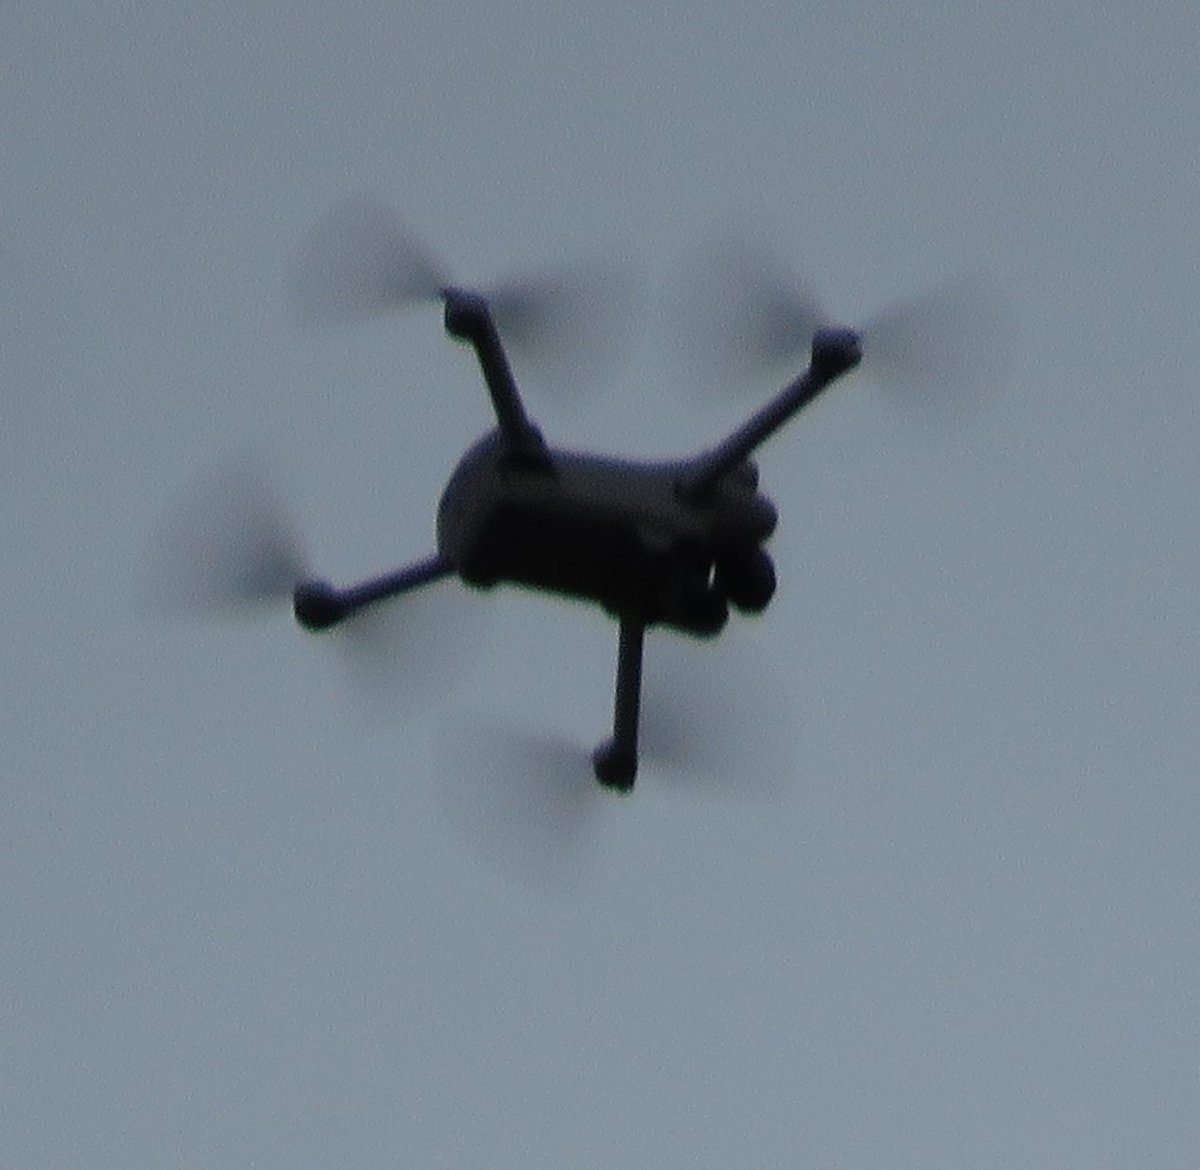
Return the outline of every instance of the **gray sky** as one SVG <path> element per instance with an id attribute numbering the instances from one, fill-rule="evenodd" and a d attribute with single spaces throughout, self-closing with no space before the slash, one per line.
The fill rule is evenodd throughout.
<path id="1" fill-rule="evenodd" d="M 1200 797 L 1197 793 L 1197 196 L 1200 24 L 1194 3 L 894 6 L 604 4 L 574 17 L 552 4 L 154 5 L 9 1 L 0 12 L 0 271 L 5 622 L 0 623 L 5 774 L 0 822 L 0 1142 L 12 1167 L 653 1166 L 1189 1167 L 1200 1148 Z M 490 423 L 477 372 L 428 312 L 320 338 L 295 333 L 280 293 L 288 254 L 325 206 L 360 189 L 389 200 L 469 282 L 597 248 L 632 250 L 654 273 L 725 216 L 750 213 L 848 321 L 966 266 L 989 268 L 1012 295 L 1019 322 L 1008 394 L 965 431 L 931 438 L 854 389 L 832 395 L 763 452 L 764 487 L 780 506 L 778 598 L 760 621 L 735 621 L 713 647 L 650 636 L 647 667 L 663 701 L 696 691 L 700 735 L 719 700 L 697 681 L 721 670 L 745 737 L 671 771 L 649 760 L 629 801 L 593 788 L 585 755 L 609 722 L 615 631 L 598 612 L 515 594 L 417 599 L 461 640 L 493 616 L 475 668 L 455 693 L 400 725 L 364 725 L 338 672 L 337 647 L 304 638 L 285 612 L 222 624 L 162 625 L 134 606 L 139 560 L 156 517 L 192 474 L 248 442 L 271 451 L 321 572 L 344 581 L 430 552 L 436 496 L 461 449 Z M 609 395 L 576 406 L 528 388 L 551 439 L 663 455 L 713 439 L 748 408 L 744 396 L 701 409 L 680 399 L 651 348 L 635 352 Z"/>

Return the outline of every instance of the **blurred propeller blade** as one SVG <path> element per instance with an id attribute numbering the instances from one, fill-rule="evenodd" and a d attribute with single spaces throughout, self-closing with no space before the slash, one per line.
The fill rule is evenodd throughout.
<path id="1" fill-rule="evenodd" d="M 361 321 L 419 302 L 437 300 L 448 282 L 439 262 L 406 230 L 398 217 L 386 206 L 362 195 L 338 202 L 314 223 L 292 258 L 287 277 L 287 299 L 293 318 L 304 327 L 345 325 Z"/>
<path id="2" fill-rule="evenodd" d="M 588 748 L 559 738 L 490 721 L 459 719 L 448 720 L 439 730 L 436 751 L 439 802 L 452 828 L 468 849 L 488 864 L 524 883 L 556 889 L 585 872 L 588 846 L 603 805 L 613 801 L 594 781 Z"/>
<path id="3" fill-rule="evenodd" d="M 160 516 L 151 533 L 140 582 L 142 610 L 158 617 L 201 620 L 265 610 L 269 605 L 290 611 L 293 589 L 309 575 L 300 539 L 263 455 L 241 451 L 209 465 L 184 486 Z M 470 667 L 486 642 L 489 619 L 488 607 L 453 580 L 429 584 L 364 609 L 327 632 L 300 635 L 332 648 L 341 669 L 342 679 L 357 710 L 374 723 L 409 719 L 444 695 Z"/>
<path id="4" fill-rule="evenodd" d="M 997 283 L 985 274 L 969 273 L 946 281 L 874 317 L 863 329 L 863 371 L 910 420 L 941 425 L 959 425 L 999 394 L 1006 381 L 1015 330 L 1011 305 Z M 688 388 L 707 392 L 730 381 L 756 388 L 769 373 L 781 378 L 794 375 L 804 363 L 814 330 L 834 323 L 807 288 L 788 277 L 766 249 L 732 237 L 695 252 L 681 268 L 674 333 L 683 348 L 681 364 Z"/>
<path id="5" fill-rule="evenodd" d="M 724 801 L 777 804 L 786 799 L 796 783 L 799 757 L 798 707 L 794 690 L 764 651 L 743 633 L 726 632 L 719 645 L 664 633 L 647 642 L 641 736 L 642 766 L 638 784 L 664 783 L 681 791 Z"/>
<path id="6" fill-rule="evenodd" d="M 447 578 L 366 608 L 326 635 L 336 654 L 351 698 L 358 713 L 374 725 L 386 725 L 418 716 L 448 694 L 472 668 L 489 640 L 492 611 L 487 599 L 465 588 L 456 580 Z"/>
<path id="7" fill-rule="evenodd" d="M 998 397 L 1007 381 L 1012 356 L 1015 327 L 1013 308 L 997 282 L 985 274 L 970 273 L 942 282 L 929 291 L 875 317 L 863 328 L 864 370 L 878 387 L 882 398 L 912 420 L 940 426 L 960 426 Z"/>
<path id="8" fill-rule="evenodd" d="M 417 303 L 438 301 L 452 284 L 442 264 L 407 231 L 401 221 L 386 205 L 362 195 L 338 202 L 315 222 L 294 254 L 287 273 L 286 295 L 292 318 L 304 328 L 350 324 Z M 579 263 L 540 277 L 505 281 L 479 291 L 487 300 L 502 338 L 519 356 L 523 371 L 569 394 L 570 389 L 593 389 L 614 373 L 628 352 L 638 324 L 641 309 L 629 267 L 609 260 L 594 264 Z"/>
<path id="9" fill-rule="evenodd" d="M 691 252 L 680 264 L 670 280 L 667 334 L 678 352 L 671 357 L 689 391 L 702 394 L 726 391 L 730 383 L 753 386 L 767 376 L 784 372 L 805 356 L 815 330 L 828 322 L 820 304 L 808 288 L 787 274 L 767 250 L 740 236 L 725 236 Z"/>
<path id="10" fill-rule="evenodd" d="M 240 453 L 211 464 L 186 484 L 163 512 L 151 533 L 142 574 L 142 596 L 148 611 L 175 617 L 254 608 L 287 601 L 295 584 L 306 574 L 302 543 L 261 456 Z"/>
<path id="11" fill-rule="evenodd" d="M 581 400 L 617 375 L 632 349 L 640 324 L 642 305 L 630 267 L 614 261 L 589 263 L 582 261 L 553 273 L 500 283 L 485 293 L 500 335 L 516 355 L 522 370 L 553 389 L 565 400 Z"/>

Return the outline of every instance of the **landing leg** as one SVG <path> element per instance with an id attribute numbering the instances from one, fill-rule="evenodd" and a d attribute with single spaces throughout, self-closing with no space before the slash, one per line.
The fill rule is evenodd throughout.
<path id="1" fill-rule="evenodd" d="M 617 791 L 628 792 L 632 789 L 637 771 L 637 742 L 639 721 L 644 624 L 640 618 L 623 616 L 620 620 L 616 687 L 614 709 L 614 728 L 612 737 L 597 748 L 593 754 L 594 772 L 599 782 Z"/>

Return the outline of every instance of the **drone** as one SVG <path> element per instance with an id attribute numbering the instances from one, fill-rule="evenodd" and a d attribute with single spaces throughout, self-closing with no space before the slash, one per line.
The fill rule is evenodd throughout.
<path id="1" fill-rule="evenodd" d="M 395 228 L 380 228 L 372 211 L 365 232 L 346 229 L 363 220 L 361 206 L 354 214 L 336 213 L 321 245 L 328 268 L 328 253 L 346 243 L 357 289 L 373 305 L 418 296 L 441 301 L 445 333 L 475 352 L 496 424 L 464 452 L 441 494 L 436 515 L 436 551 L 395 571 L 344 587 L 306 576 L 290 587 L 293 616 L 306 631 L 327 632 L 367 609 L 453 575 L 477 591 L 508 585 L 593 604 L 616 621 L 618 630 L 612 731 L 592 752 L 593 771 L 600 784 L 621 794 L 632 791 L 638 771 L 643 651 L 646 630 L 660 628 L 707 640 L 724 630 L 731 613 L 761 615 L 776 593 L 776 569 L 766 544 L 777 526 L 777 506 L 759 490 L 759 471 L 753 456 L 760 446 L 863 359 L 866 332 L 821 324 L 811 311 L 798 314 L 792 330 L 806 330 L 807 365 L 760 408 L 718 443 L 684 459 L 640 460 L 552 447 L 526 411 L 501 335 L 493 296 L 443 282 L 435 265 Z M 902 324 L 921 315 L 911 311 L 898 317 Z"/>
<path id="2" fill-rule="evenodd" d="M 310 631 L 326 630 L 363 609 L 455 572 L 467 585 L 486 590 L 504 582 L 596 604 L 617 620 L 619 632 L 612 736 L 592 753 L 596 779 L 612 789 L 628 792 L 636 780 L 644 632 L 659 625 L 690 635 L 712 638 L 727 624 L 730 606 L 749 614 L 763 612 L 776 590 L 775 567 L 763 544 L 776 528 L 777 509 L 758 489 L 758 470 L 749 455 L 828 385 L 861 361 L 860 338 L 849 329 L 822 329 L 813 337 L 810 367 L 737 430 L 712 449 L 684 461 L 635 461 L 552 448 L 527 415 L 485 296 L 448 287 L 444 292 L 446 331 L 475 350 L 498 425 L 467 450 L 451 476 L 437 508 L 437 550 L 432 556 L 389 574 L 341 589 L 314 579 L 297 584 L 293 597 L 296 620 Z"/>

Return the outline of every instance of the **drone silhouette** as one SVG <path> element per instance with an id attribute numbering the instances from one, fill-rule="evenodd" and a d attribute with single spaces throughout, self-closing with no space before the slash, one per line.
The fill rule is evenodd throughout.
<path id="1" fill-rule="evenodd" d="M 497 424 L 467 449 L 448 480 L 437 509 L 435 552 L 392 572 L 342 588 L 310 576 L 293 583 L 291 597 L 295 619 L 308 631 L 328 631 L 370 607 L 452 575 L 476 590 L 511 585 L 595 604 L 617 621 L 618 637 L 612 732 L 591 754 L 595 777 L 610 789 L 629 793 L 637 775 L 644 635 L 654 627 L 711 639 L 726 626 L 731 609 L 747 615 L 764 612 L 776 590 L 776 567 L 764 546 L 777 526 L 777 508 L 760 490 L 754 452 L 822 392 L 859 365 L 872 332 L 820 324 L 821 314 L 798 293 L 781 319 L 777 295 L 769 315 L 776 334 L 783 321 L 785 347 L 807 346 L 808 365 L 725 439 L 687 458 L 636 460 L 552 447 L 526 412 L 496 320 L 521 297 L 473 291 L 444 282 L 438 266 L 385 214 L 361 204 L 345 204 L 321 221 L 301 268 L 300 311 L 311 318 L 348 317 L 408 300 L 435 299 L 442 302 L 446 334 L 474 350 Z M 900 339 L 893 348 L 911 357 L 914 331 L 922 339 L 955 327 L 954 311 L 963 305 L 962 287 L 879 320 L 878 334 Z"/>

